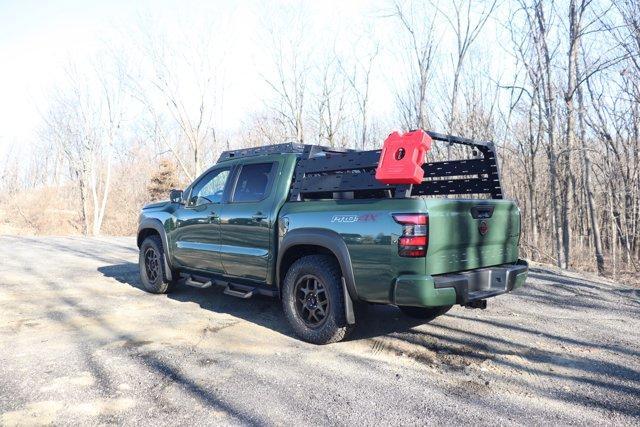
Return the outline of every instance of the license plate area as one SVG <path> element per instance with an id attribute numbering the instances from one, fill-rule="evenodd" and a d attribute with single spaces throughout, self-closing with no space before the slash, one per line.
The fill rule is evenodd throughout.
<path id="1" fill-rule="evenodd" d="M 512 291 L 517 275 L 527 270 L 527 266 L 519 264 L 512 265 L 498 266 L 454 274 L 447 274 L 439 276 L 434 276 L 435 287 L 440 288 L 451 287 L 455 288 L 457 297 L 457 303 L 464 304 L 468 302 L 482 299 Z"/>
<path id="2" fill-rule="evenodd" d="M 507 281 L 507 270 L 503 268 L 497 268 L 493 269 L 487 269 L 464 273 L 461 275 L 466 276 L 468 284 L 468 292 L 485 291 L 507 291 L 508 284 Z"/>

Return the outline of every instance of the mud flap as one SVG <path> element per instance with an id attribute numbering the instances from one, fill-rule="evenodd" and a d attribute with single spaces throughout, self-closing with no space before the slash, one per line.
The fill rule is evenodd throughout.
<path id="1" fill-rule="evenodd" d="M 355 317 L 352 300 L 348 292 L 345 279 L 344 277 L 341 277 L 345 303 L 345 316 L 347 323 L 351 325 L 355 324 Z"/>
<path id="2" fill-rule="evenodd" d="M 166 252 L 166 250 L 164 250 L 163 253 L 163 258 L 165 270 L 165 277 L 167 281 L 171 282 L 173 279 L 171 269 L 169 266 L 167 259 Z"/>

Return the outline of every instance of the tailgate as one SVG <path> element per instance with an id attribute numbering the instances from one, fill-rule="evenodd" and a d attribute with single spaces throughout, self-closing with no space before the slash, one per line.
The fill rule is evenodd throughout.
<path id="1" fill-rule="evenodd" d="M 518 248 L 520 229 L 520 213 L 515 204 L 510 200 L 426 199 L 429 218 L 429 240 L 426 261 L 427 273 L 433 275 L 468 270 L 514 262 L 518 260 Z"/>

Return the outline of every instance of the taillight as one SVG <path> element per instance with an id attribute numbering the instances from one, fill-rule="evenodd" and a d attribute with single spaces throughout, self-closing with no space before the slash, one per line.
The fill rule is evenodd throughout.
<path id="1" fill-rule="evenodd" d="M 429 219 L 427 214 L 394 214 L 393 217 L 395 221 L 402 225 L 403 230 L 402 235 L 399 239 L 398 244 L 398 255 L 405 257 L 425 257 L 427 252 L 428 244 L 428 235 Z"/>

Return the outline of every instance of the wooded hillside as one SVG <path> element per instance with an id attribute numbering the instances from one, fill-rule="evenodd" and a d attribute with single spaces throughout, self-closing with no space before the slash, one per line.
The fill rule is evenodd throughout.
<path id="1" fill-rule="evenodd" d="M 526 258 L 567 268 L 596 271 L 601 274 L 637 276 L 640 266 L 640 3 L 636 0 L 540 0 L 490 1 L 456 0 L 381 3 L 349 37 L 325 31 L 308 36 L 304 6 L 287 8 L 276 20 L 265 16 L 259 42 L 267 65 L 254 70 L 268 94 L 235 128 L 222 121 L 228 100 L 224 88 L 235 77 L 225 72 L 225 36 L 212 29 L 194 28 L 193 33 L 177 37 L 159 32 L 149 23 L 132 29 L 128 46 L 109 46 L 89 64 L 69 64 L 60 86 L 51 91 L 48 104 L 41 106 L 42 124 L 33 147 L 14 146 L 1 161 L 0 233 L 116 235 L 134 234 L 139 208 L 151 199 L 166 198 L 169 187 L 184 186 L 215 161 L 222 150 L 288 141 L 370 149 L 379 147 L 390 130 L 421 128 L 494 142 L 498 145 L 505 194 L 517 201 L 522 212 L 522 253 Z M 391 114 L 381 114 L 371 102 L 382 83 L 392 95 Z M 445 157 L 457 155 L 446 148 L 429 155 Z"/>

